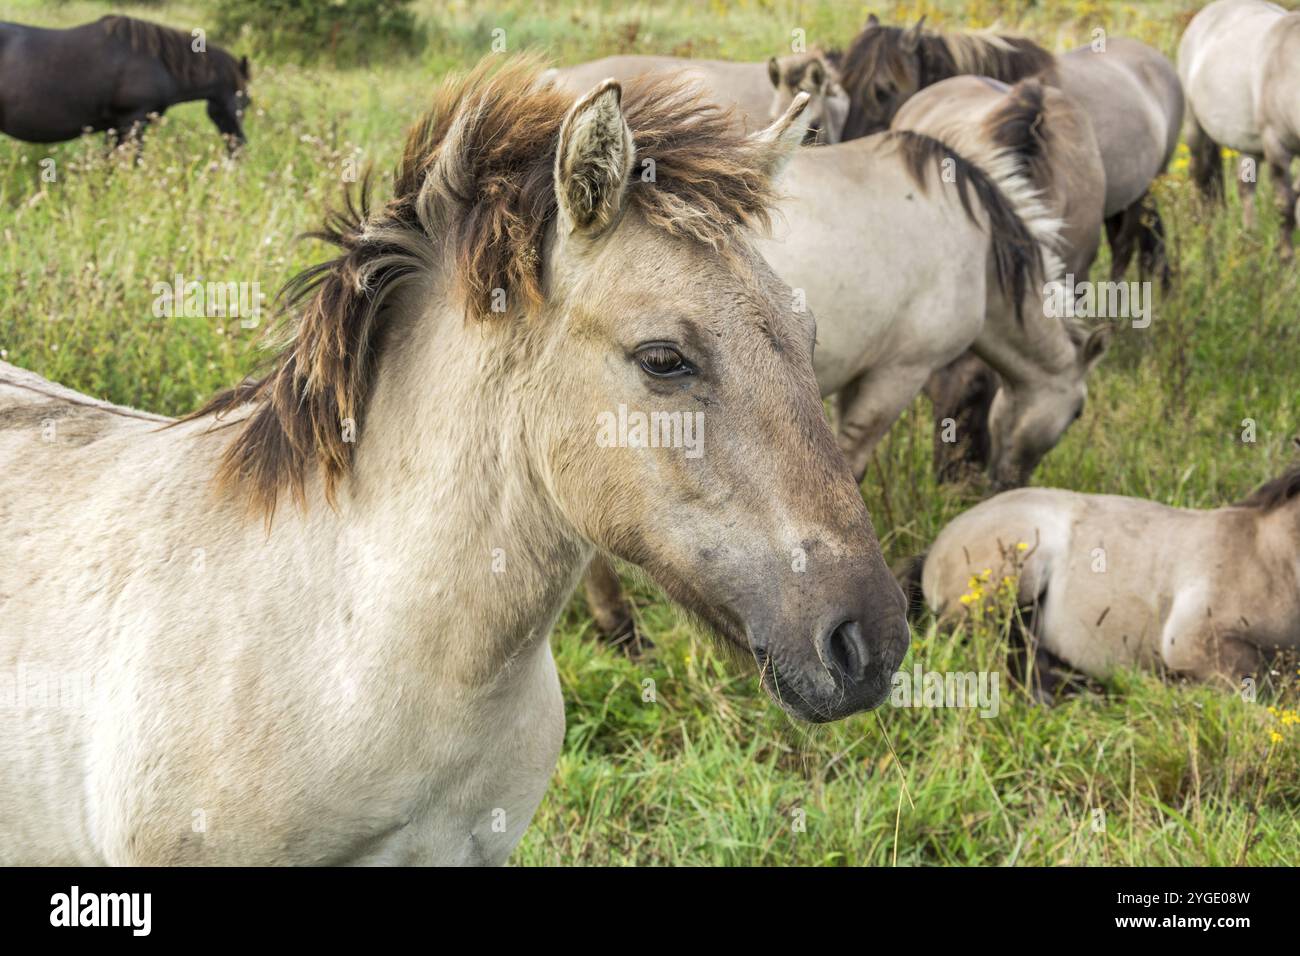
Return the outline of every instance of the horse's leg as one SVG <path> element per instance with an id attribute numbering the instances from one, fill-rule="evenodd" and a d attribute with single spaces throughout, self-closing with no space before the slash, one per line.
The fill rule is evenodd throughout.
<path id="1" fill-rule="evenodd" d="M 1270 131 L 1265 134 L 1265 153 L 1267 157 L 1275 198 L 1281 218 L 1281 244 L 1280 255 L 1282 260 L 1288 262 L 1294 259 L 1293 234 L 1296 227 L 1296 205 L 1297 195 L 1294 187 L 1290 181 L 1290 169 L 1293 157 L 1276 135 Z"/>
<path id="2" fill-rule="evenodd" d="M 152 112 L 142 110 L 119 116 L 115 122 L 113 130 L 114 138 L 114 150 L 130 143 L 135 147 L 135 153 L 134 162 L 138 164 L 142 161 L 143 142 L 144 134 L 150 123 Z"/>
<path id="3" fill-rule="evenodd" d="M 1204 199 L 1221 202 L 1224 198 L 1224 188 L 1221 150 L 1219 144 L 1209 137 L 1188 109 L 1186 129 L 1186 135 L 1190 153 L 1190 162 L 1192 178 Z"/>
<path id="4" fill-rule="evenodd" d="M 1159 276 L 1162 291 L 1167 292 L 1172 284 L 1170 267 L 1167 256 L 1165 230 L 1158 206 L 1153 196 L 1148 192 L 1142 201 L 1139 213 L 1141 224 L 1138 236 L 1139 258 L 1139 279 L 1144 280 L 1149 275 Z"/>
<path id="5" fill-rule="evenodd" d="M 636 628 L 630 605 L 627 600 L 617 573 L 607 558 L 598 554 L 591 560 L 584 578 L 584 590 L 588 605 L 601 640 L 624 651 L 630 656 L 636 656 L 653 646 L 648 638 L 643 637 Z"/>
<path id="6" fill-rule="evenodd" d="M 959 481 L 968 471 L 983 472 L 988 464 L 990 445 L 987 420 L 990 406 L 999 384 L 996 374 L 972 352 L 968 352 L 931 374 L 923 390 L 931 400 L 934 421 L 933 464 L 937 482 L 944 483 Z"/>
<path id="7" fill-rule="evenodd" d="M 862 481 L 875 446 L 903 411 L 922 389 L 932 370 L 928 366 L 898 366 L 870 372 L 849 384 L 839 397 L 839 444 L 858 482 Z"/>
<path id="8" fill-rule="evenodd" d="M 1242 159 L 1252 159 L 1252 165 L 1248 170 L 1243 162 L 1239 163 L 1236 174 L 1238 194 L 1243 206 L 1243 219 L 1244 227 L 1248 230 L 1253 230 L 1256 225 L 1255 197 L 1257 185 L 1258 171 L 1263 162 L 1263 157 L 1259 154 L 1241 153 Z"/>
<path id="9" fill-rule="evenodd" d="M 1137 236 L 1140 226 L 1140 202 L 1134 204 L 1106 219 L 1105 223 L 1108 242 L 1111 248 L 1112 262 L 1110 275 L 1111 281 L 1118 281 L 1123 278 L 1133 257 L 1137 244 Z"/>

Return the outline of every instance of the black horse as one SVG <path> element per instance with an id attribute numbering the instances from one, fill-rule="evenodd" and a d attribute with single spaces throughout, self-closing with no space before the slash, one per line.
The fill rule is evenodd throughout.
<path id="1" fill-rule="evenodd" d="M 48 29 L 0 22 L 0 132 L 28 142 L 59 142 L 76 138 L 86 131 L 114 130 L 117 140 L 142 134 L 151 117 L 182 101 L 207 100 L 207 113 L 233 150 L 246 141 L 240 120 L 248 102 L 249 65 L 246 58 L 236 59 L 218 46 L 196 52 L 192 36 L 157 24 L 121 16 L 106 16 L 97 21 L 69 29 Z"/>

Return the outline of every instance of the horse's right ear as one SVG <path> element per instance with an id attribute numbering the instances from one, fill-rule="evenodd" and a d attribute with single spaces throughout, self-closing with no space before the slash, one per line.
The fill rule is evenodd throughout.
<path id="1" fill-rule="evenodd" d="M 802 143 L 807 133 L 808 118 L 801 119 L 811 98 L 808 92 L 800 92 L 793 100 L 784 114 L 765 129 L 750 136 L 750 142 L 773 147 L 769 155 L 767 170 L 768 176 L 776 177 L 792 157 L 795 149 Z"/>
<path id="2" fill-rule="evenodd" d="M 869 15 L 866 27 L 874 27 L 879 26 L 881 22 L 877 15 L 874 12 Z"/>
<path id="3" fill-rule="evenodd" d="M 245 81 L 251 80 L 250 66 L 249 61 L 247 56 L 241 56 L 238 62 L 238 69 Z"/>
<path id="4" fill-rule="evenodd" d="M 575 103 L 561 126 L 554 170 L 555 190 L 563 234 L 568 231 L 597 235 L 618 217 L 634 160 L 635 145 L 621 109 L 621 87 L 614 79 L 607 79 Z"/>
<path id="5" fill-rule="evenodd" d="M 904 32 L 899 41 L 899 45 L 902 50 L 907 53 L 913 53 L 918 49 L 922 36 L 922 30 L 927 16 L 923 14 L 914 26 Z"/>
<path id="6" fill-rule="evenodd" d="M 767 66 L 769 80 L 774 88 L 779 88 L 780 84 L 780 67 L 777 58 L 773 56 L 769 60 Z"/>

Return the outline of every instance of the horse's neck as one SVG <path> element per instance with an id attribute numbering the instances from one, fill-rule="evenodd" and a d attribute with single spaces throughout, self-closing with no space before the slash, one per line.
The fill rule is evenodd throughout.
<path id="1" fill-rule="evenodd" d="M 379 581 L 359 582 L 361 589 L 383 588 L 385 605 L 397 614 L 386 623 L 394 639 L 412 642 L 411 654 L 454 672 L 442 675 L 473 687 L 489 681 L 519 653 L 545 640 L 591 552 L 562 517 L 534 468 L 510 378 L 490 370 L 506 358 L 485 353 L 496 335 L 466 324 L 462 310 L 439 306 L 409 321 L 394 319 L 358 438 L 355 462 L 340 517 L 349 536 L 376 558 L 369 567 L 383 569 Z"/>
<path id="2" fill-rule="evenodd" d="M 1274 509 L 1258 516 L 1259 530 L 1256 539 L 1267 567 L 1290 567 L 1300 582 L 1300 494 Z"/>
<path id="3" fill-rule="evenodd" d="M 1014 383 L 1028 383 L 1053 378 L 1068 368 L 1077 360 L 1077 350 L 1062 319 L 1043 314 L 1042 299 L 1035 296 L 1032 282 L 1018 320 L 1011 305 L 1004 303 L 1000 294 L 986 311 L 986 319 L 981 333 L 973 347 L 977 354 L 1005 379 Z"/>

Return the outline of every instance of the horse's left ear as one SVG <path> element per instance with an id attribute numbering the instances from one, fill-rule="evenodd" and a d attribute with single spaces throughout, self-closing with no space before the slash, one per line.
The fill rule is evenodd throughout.
<path id="1" fill-rule="evenodd" d="M 769 176 L 776 177 L 793 156 L 794 151 L 803 141 L 807 133 L 808 123 L 807 118 L 801 119 L 811 98 L 808 92 L 800 92 L 792 101 L 785 113 L 764 130 L 751 135 L 750 139 L 752 143 L 771 147 L 767 169 Z"/>
<path id="2" fill-rule="evenodd" d="M 914 26 L 904 32 L 900 39 L 899 44 L 902 50 L 907 53 L 914 53 L 919 47 L 922 34 L 922 29 L 927 16 L 923 14 Z"/>
<path id="3" fill-rule="evenodd" d="M 1080 348 L 1079 361 L 1086 370 L 1090 370 L 1101 358 L 1109 347 L 1113 333 L 1111 326 L 1103 325 L 1092 331 L 1085 340 Z"/>
<path id="4" fill-rule="evenodd" d="M 251 79 L 250 66 L 247 56 L 241 56 L 238 62 L 239 71 L 243 78 L 247 81 Z"/>
<path id="5" fill-rule="evenodd" d="M 620 211 L 634 161 L 635 145 L 621 109 L 621 87 L 614 79 L 607 79 L 575 103 L 561 126 L 554 170 L 556 198 L 562 222 L 570 231 L 597 234 L 613 222 Z"/>

